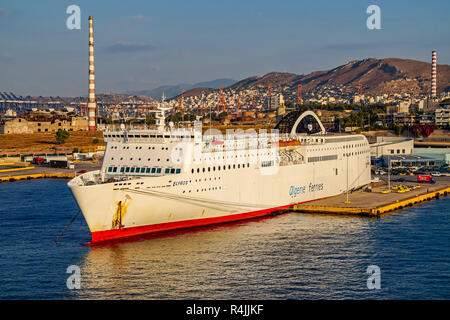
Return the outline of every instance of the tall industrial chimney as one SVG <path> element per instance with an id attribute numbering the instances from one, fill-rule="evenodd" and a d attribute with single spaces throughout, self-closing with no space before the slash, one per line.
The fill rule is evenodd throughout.
<path id="1" fill-rule="evenodd" d="M 432 56 L 431 75 L 431 97 L 436 97 L 437 93 L 437 62 L 436 51 L 432 51 Z"/>
<path id="2" fill-rule="evenodd" d="M 95 88 L 95 82 L 94 59 L 94 51 L 93 28 L 93 17 L 89 15 L 89 87 L 88 110 L 88 122 L 89 130 L 91 131 L 96 129 L 96 109 Z"/>

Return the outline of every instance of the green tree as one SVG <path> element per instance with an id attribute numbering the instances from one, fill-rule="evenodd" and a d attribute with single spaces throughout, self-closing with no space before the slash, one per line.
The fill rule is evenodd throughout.
<path id="1" fill-rule="evenodd" d="M 147 114 L 146 117 L 145 123 L 146 122 L 148 124 L 154 124 L 156 123 L 155 116 L 152 112 L 151 114 Z"/>
<path id="2" fill-rule="evenodd" d="M 400 124 L 395 124 L 394 126 L 394 130 L 396 135 L 401 135 L 404 129 L 404 126 Z"/>
<path id="3" fill-rule="evenodd" d="M 55 135 L 57 144 L 64 144 L 68 138 L 69 138 L 70 134 L 68 131 L 60 129 L 59 128 Z"/>
<path id="4" fill-rule="evenodd" d="M 293 107 L 293 103 L 290 101 L 285 101 L 285 106 L 286 108 L 290 108 Z"/>
<path id="5" fill-rule="evenodd" d="M 218 116 L 220 120 L 221 120 L 227 117 L 228 113 L 225 111 L 223 112 L 221 112 Z"/>

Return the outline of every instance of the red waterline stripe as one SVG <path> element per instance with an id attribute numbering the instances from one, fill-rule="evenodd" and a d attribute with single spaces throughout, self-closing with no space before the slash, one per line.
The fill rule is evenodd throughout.
<path id="1" fill-rule="evenodd" d="M 316 199 L 278 207 L 255 211 L 243 213 L 210 218 L 197 219 L 166 223 L 135 227 L 130 227 L 118 229 L 92 232 L 92 241 L 86 245 L 95 244 L 101 242 L 140 235 L 163 232 L 167 231 L 183 229 L 203 226 L 243 220 L 256 218 L 266 216 L 276 211 L 287 209 L 295 205 L 325 198 Z"/>

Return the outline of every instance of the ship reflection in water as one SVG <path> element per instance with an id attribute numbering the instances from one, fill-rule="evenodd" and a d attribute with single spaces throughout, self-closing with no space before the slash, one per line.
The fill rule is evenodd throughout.
<path id="1" fill-rule="evenodd" d="M 290 213 L 280 216 L 199 229 L 129 240 L 91 248 L 81 267 L 82 285 L 78 298 L 122 298 L 189 299 L 204 298 L 224 299 L 253 298 L 297 298 L 330 295 L 334 292 L 343 293 L 352 281 L 352 287 L 348 294 L 367 290 L 365 269 L 370 262 L 365 263 L 357 258 L 370 244 L 367 228 L 371 220 L 352 217 L 331 217 Z"/>

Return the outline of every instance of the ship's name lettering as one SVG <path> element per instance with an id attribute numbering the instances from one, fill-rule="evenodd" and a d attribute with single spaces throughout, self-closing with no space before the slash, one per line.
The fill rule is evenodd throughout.
<path id="1" fill-rule="evenodd" d="M 183 185 L 187 185 L 188 183 L 188 181 L 174 181 L 173 184 L 173 186 Z"/>
<path id="2" fill-rule="evenodd" d="M 309 192 L 312 192 L 319 191 L 323 190 L 323 183 L 317 184 L 309 183 Z"/>
<path id="3" fill-rule="evenodd" d="M 295 186 L 290 186 L 289 195 L 293 198 L 300 194 L 304 194 L 306 189 L 306 186 L 297 187 Z"/>

